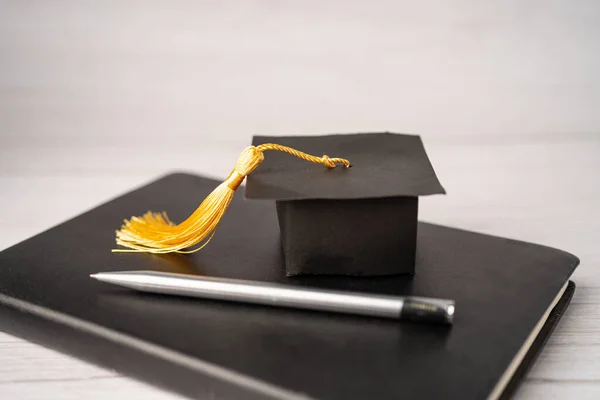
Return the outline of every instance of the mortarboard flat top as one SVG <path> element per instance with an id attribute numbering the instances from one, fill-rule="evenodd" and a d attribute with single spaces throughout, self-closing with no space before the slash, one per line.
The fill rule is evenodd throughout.
<path id="1" fill-rule="evenodd" d="M 288 154 L 277 152 L 268 152 L 263 163 L 248 177 L 245 194 L 246 198 L 255 199 L 290 200 L 315 199 L 353 199 L 428 195 L 445 193 L 431 165 L 419 136 L 388 133 L 363 133 L 316 136 L 254 136 L 252 145 L 274 143 L 287 146 L 313 155 L 346 158 L 351 162 L 352 168 L 338 167 L 331 169 L 299 159 Z"/>

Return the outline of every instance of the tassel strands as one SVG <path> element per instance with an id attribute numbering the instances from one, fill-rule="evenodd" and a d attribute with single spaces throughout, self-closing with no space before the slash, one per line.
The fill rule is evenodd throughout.
<path id="1" fill-rule="evenodd" d="M 264 159 L 263 152 L 273 150 L 285 152 L 307 161 L 322 164 L 328 168 L 335 168 L 337 164 L 343 164 L 346 168 L 350 167 L 350 162 L 342 158 L 330 158 L 326 155 L 319 157 L 307 154 L 286 146 L 268 143 L 257 146 L 250 146 L 241 153 L 234 169 L 225 181 L 215 188 L 186 220 L 177 225 L 170 220 L 165 212 L 158 213 L 148 212 L 140 217 L 134 217 L 125 221 L 120 230 L 116 231 L 116 243 L 126 249 L 114 249 L 113 252 L 145 252 L 158 254 L 173 253 L 193 253 L 205 247 L 213 236 L 237 189 L 246 177 L 260 165 Z"/>

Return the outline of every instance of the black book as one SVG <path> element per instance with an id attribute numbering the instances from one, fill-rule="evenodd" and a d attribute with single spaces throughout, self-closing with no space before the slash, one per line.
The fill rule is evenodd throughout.
<path id="1" fill-rule="evenodd" d="M 568 280 L 579 262 L 573 255 L 548 247 L 419 222 L 415 275 L 371 277 L 286 276 L 274 204 L 236 196 L 210 245 L 194 255 L 161 255 L 114 253 L 114 232 L 124 218 L 151 210 L 167 210 L 175 221 L 183 220 L 219 182 L 187 174 L 173 174 L 111 201 L 0 253 L 0 329 L 7 332 L 193 398 L 317 398 L 322 399 L 385 398 L 452 398 L 473 399 L 509 397 L 535 359 L 571 299 L 575 286 Z M 456 313 L 453 326 L 434 325 L 140 293 L 90 280 L 89 274 L 122 270 L 157 270 L 394 295 L 413 295 L 455 299 Z"/>

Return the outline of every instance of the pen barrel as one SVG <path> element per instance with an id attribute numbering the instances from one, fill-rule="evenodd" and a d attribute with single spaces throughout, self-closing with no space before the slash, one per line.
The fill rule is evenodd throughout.
<path id="1" fill-rule="evenodd" d="M 151 275 L 145 280 L 144 287 L 137 290 L 168 294 L 237 302 L 249 303 L 273 306 L 333 312 L 390 318 L 399 318 L 403 305 L 403 300 L 395 297 L 374 295 L 352 294 L 328 290 L 299 288 L 259 282 L 254 282 L 198 277 L 166 277 L 159 273 L 153 280 Z"/>
<path id="2" fill-rule="evenodd" d="M 402 297 L 345 292 L 321 289 L 308 288 L 262 282 L 229 279 L 147 271 L 127 272 L 97 274 L 96 279 L 141 291 L 155 293 L 265 305 L 370 316 L 398 319 L 406 319 L 434 323 L 451 323 L 454 312 L 454 302 L 450 300 L 415 297 Z"/>

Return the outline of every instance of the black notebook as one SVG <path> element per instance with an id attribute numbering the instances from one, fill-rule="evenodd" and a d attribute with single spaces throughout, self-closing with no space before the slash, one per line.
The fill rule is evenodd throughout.
<path id="1" fill-rule="evenodd" d="M 124 218 L 151 210 L 166 210 L 176 222 L 187 217 L 219 182 L 187 174 L 172 174 L 118 198 L 10 248 L 0 253 L 0 328 L 4 331 L 193 398 L 241 399 L 292 398 L 343 399 L 450 398 L 477 399 L 509 396 L 534 360 L 568 304 L 575 286 L 567 281 L 578 264 L 577 257 L 552 248 L 425 223 L 419 223 L 416 275 L 372 278 L 285 276 L 274 203 L 235 198 L 210 245 L 191 256 L 112 253 L 114 233 Z M 254 280 L 383 294 L 429 296 L 457 300 L 454 326 L 431 325 L 363 317 L 139 293 L 90 280 L 91 273 L 119 270 L 155 270 Z"/>

